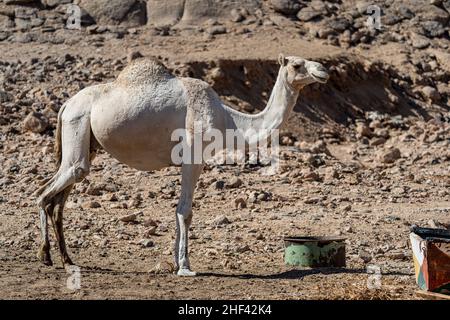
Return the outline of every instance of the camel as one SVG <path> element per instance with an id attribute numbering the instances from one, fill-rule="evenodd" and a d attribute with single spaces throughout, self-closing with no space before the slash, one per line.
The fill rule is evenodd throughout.
<path id="1" fill-rule="evenodd" d="M 313 83 L 326 83 L 329 77 L 325 68 L 319 63 L 293 56 L 286 57 L 281 54 L 278 59 L 280 67 L 278 76 L 266 108 L 260 113 L 253 115 L 241 113 L 222 103 L 216 92 L 206 83 L 198 79 L 175 77 L 158 60 L 146 58 L 135 60 L 122 71 L 114 82 L 87 87 L 68 100 L 59 110 L 55 139 L 58 169 L 54 176 L 37 191 L 42 240 L 38 253 L 39 260 L 46 265 L 51 265 L 48 225 L 48 217 L 53 225 L 62 261 L 65 266 L 73 265 L 66 248 L 63 231 L 63 213 L 64 205 L 74 184 L 83 180 L 89 173 L 91 163 L 98 148 L 102 148 L 116 159 L 136 169 L 146 171 L 157 170 L 173 165 L 171 158 L 171 151 L 176 142 L 171 141 L 171 132 L 180 128 L 192 133 L 194 121 L 199 121 L 204 128 L 213 128 L 224 132 L 228 129 L 238 129 L 244 131 L 248 129 L 277 129 L 286 120 L 293 109 L 302 88 Z M 174 251 L 175 270 L 179 276 L 196 276 L 191 269 L 188 253 L 188 232 L 192 219 L 192 203 L 195 186 L 205 163 L 195 164 L 187 162 L 181 164 L 181 193 L 176 210 L 176 237 Z"/>

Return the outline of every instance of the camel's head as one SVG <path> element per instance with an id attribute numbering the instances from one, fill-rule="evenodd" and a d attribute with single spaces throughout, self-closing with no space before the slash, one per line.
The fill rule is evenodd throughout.
<path id="1" fill-rule="evenodd" d="M 286 57 L 281 53 L 279 57 L 279 62 L 281 66 L 285 68 L 286 72 L 286 78 L 287 82 L 295 88 L 300 89 L 307 85 L 317 82 L 322 83 L 326 83 L 329 78 L 329 74 L 323 65 L 317 62 L 311 61 L 298 57 L 292 56 Z"/>

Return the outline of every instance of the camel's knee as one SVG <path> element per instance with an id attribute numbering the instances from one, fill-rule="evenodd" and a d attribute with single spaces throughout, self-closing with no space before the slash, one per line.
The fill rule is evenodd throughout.
<path id="1" fill-rule="evenodd" d="M 90 170 L 89 166 L 87 165 L 83 165 L 85 166 L 78 166 L 74 168 L 74 174 L 75 182 L 80 182 L 89 174 Z"/>
<path id="2" fill-rule="evenodd" d="M 191 223 L 192 219 L 192 205 L 179 205 L 177 209 L 177 214 L 185 223 L 189 225 Z"/>

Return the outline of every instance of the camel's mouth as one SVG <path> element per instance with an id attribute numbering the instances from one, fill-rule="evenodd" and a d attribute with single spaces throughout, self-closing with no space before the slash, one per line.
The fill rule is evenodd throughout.
<path id="1" fill-rule="evenodd" d="M 311 75 L 317 82 L 322 83 L 326 83 L 328 81 L 329 77 L 329 75 L 328 74 L 324 72 L 319 72 L 321 73 L 311 73 Z"/>

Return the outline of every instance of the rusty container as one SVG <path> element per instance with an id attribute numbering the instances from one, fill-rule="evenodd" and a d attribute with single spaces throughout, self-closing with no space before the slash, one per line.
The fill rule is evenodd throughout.
<path id="1" fill-rule="evenodd" d="M 346 267 L 345 250 L 345 238 L 329 237 L 284 237 L 285 249 L 284 259 L 286 265 L 295 266 L 316 268 L 321 267 Z"/>
<path id="2" fill-rule="evenodd" d="M 422 290 L 448 294 L 450 291 L 450 230 L 423 228 L 416 226 L 412 226 L 410 236 L 416 280 L 417 284 Z"/>

